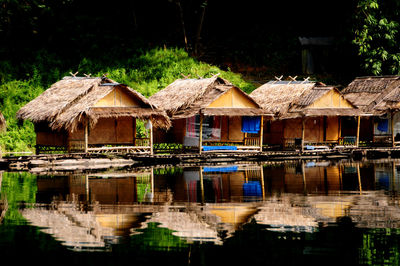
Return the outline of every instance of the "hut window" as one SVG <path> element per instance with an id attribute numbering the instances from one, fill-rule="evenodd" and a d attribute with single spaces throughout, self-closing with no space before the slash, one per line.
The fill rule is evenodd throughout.
<path id="1" fill-rule="evenodd" d="M 221 117 L 217 116 L 215 117 L 211 116 L 207 116 L 203 118 L 203 140 L 220 140 L 221 138 Z M 194 138 L 199 137 L 200 123 L 200 119 L 199 115 L 197 115 L 186 119 L 186 137 L 190 137 Z"/>

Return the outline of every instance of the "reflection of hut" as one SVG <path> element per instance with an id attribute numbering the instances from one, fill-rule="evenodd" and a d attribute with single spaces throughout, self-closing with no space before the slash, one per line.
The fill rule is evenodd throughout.
<path id="1" fill-rule="evenodd" d="M 177 80 L 162 90 L 150 97 L 150 101 L 161 108 L 166 111 L 173 121 L 173 128 L 166 132 L 158 132 L 155 142 L 161 143 L 165 142 L 182 144 L 186 147 L 200 147 L 200 152 L 205 151 L 219 151 L 223 150 L 234 151 L 238 150 L 261 151 L 261 144 L 262 132 L 259 130 L 263 123 L 262 115 L 267 113 L 261 109 L 257 103 L 244 92 L 227 81 L 218 77 L 198 79 L 183 79 Z"/>
<path id="2" fill-rule="evenodd" d="M 39 176 L 37 179 L 37 198 L 42 202 L 50 202 L 55 199 L 60 200 L 69 200 L 74 201 L 76 200 L 89 202 L 96 202 L 100 204 L 130 204 L 138 202 L 143 202 L 152 201 L 152 196 L 154 188 L 152 171 L 143 171 L 98 173 L 86 174 L 57 173 L 55 178 L 49 178 L 46 176 Z"/>
<path id="3" fill-rule="evenodd" d="M 17 114 L 18 118 L 31 120 L 35 125 L 37 153 L 49 149 L 56 149 L 85 152 L 123 151 L 142 152 L 152 152 L 151 137 L 144 139 L 137 137 L 136 126 L 136 119 L 150 120 L 155 127 L 168 128 L 170 121 L 163 111 L 156 109 L 144 96 L 125 85 L 117 83 L 107 78 L 73 77 L 65 77 L 20 109 Z"/>
<path id="4" fill-rule="evenodd" d="M 322 145 L 338 144 L 341 139 L 341 117 L 352 117 L 361 115 L 361 111 L 343 97 L 337 88 L 319 83 L 306 81 L 281 81 L 277 80 L 266 83 L 255 90 L 249 95 L 253 98 L 267 111 L 275 114 L 277 119 L 273 121 L 268 121 L 264 126 L 264 144 L 277 145 L 281 147 L 288 147 L 310 145 Z"/>
<path id="5" fill-rule="evenodd" d="M 186 199 L 191 202 L 204 202 L 245 201 L 261 200 L 264 196 L 264 182 L 262 170 L 262 167 L 257 165 L 226 165 L 222 166 L 186 167 L 183 172 L 183 178 L 184 186 L 180 185 L 180 189 L 186 192 Z"/>
<path id="6" fill-rule="evenodd" d="M 400 117 L 399 113 L 400 103 L 400 76 L 374 76 L 370 77 L 358 77 L 351 82 L 342 92 L 346 98 L 359 108 L 366 112 L 371 113 L 372 116 L 361 120 L 361 131 L 360 139 L 363 141 L 383 145 L 390 145 L 395 143 L 395 141 L 400 141 Z"/>

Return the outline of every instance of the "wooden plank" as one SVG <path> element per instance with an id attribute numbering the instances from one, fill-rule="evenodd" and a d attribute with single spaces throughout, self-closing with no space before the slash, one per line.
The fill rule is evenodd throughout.
<path id="1" fill-rule="evenodd" d="M 199 154 L 203 153 L 202 152 L 202 140 L 203 136 L 202 135 L 203 119 L 203 114 L 200 113 L 200 120 L 199 135 Z"/>

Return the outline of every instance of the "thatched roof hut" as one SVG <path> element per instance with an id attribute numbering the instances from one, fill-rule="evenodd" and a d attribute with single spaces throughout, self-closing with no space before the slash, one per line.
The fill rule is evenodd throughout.
<path id="1" fill-rule="evenodd" d="M 112 80 L 107 78 L 91 77 L 64 77 L 63 79 L 55 83 L 40 95 L 20 109 L 17 113 L 18 119 L 28 119 L 35 123 L 44 122 L 48 123 L 53 130 L 66 129 L 70 131 L 74 131 L 79 123 L 84 123 L 84 117 L 89 118 L 92 127 L 95 125 L 99 118 L 122 117 L 130 117 L 142 119 L 150 119 L 155 127 L 167 128 L 170 126 L 170 122 L 164 111 L 159 110 L 142 95 L 125 85 L 117 83 Z M 107 95 L 117 87 L 141 103 L 139 107 L 95 107 L 96 103 Z"/>
<path id="2" fill-rule="evenodd" d="M 351 82 L 342 92 L 346 99 L 352 102 L 356 106 L 366 112 L 381 113 L 393 107 L 399 102 L 400 98 L 399 99 L 400 76 L 369 76 L 365 77 L 358 77 Z"/>
<path id="3" fill-rule="evenodd" d="M 228 81 L 219 77 L 211 77 L 213 78 L 191 79 L 179 79 L 175 81 L 162 90 L 153 95 L 149 99 L 153 104 L 166 111 L 168 115 L 174 119 L 191 117 L 200 112 L 206 115 L 213 116 L 237 116 L 239 111 L 241 116 L 253 116 L 268 115 L 269 113 L 261 109 L 258 104 L 245 93 L 233 85 Z M 253 104 L 256 108 L 247 107 L 243 108 L 231 107 L 227 106 L 220 108 L 210 107 L 210 104 L 223 95 L 228 93 L 234 88 L 236 92 L 241 95 Z"/>
<path id="4" fill-rule="evenodd" d="M 278 118 L 283 119 L 293 118 L 305 116 L 307 117 L 320 116 L 356 116 L 361 114 L 361 111 L 359 110 L 342 96 L 338 89 L 332 86 L 327 86 L 321 83 L 305 81 L 270 81 L 253 91 L 250 96 L 258 102 L 260 106 L 266 110 L 275 114 Z M 330 99 L 327 101 L 323 100 L 324 96 Z"/>

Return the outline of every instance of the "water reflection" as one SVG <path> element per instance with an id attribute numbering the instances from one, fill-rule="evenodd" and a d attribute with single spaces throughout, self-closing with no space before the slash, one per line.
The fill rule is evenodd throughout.
<path id="1" fill-rule="evenodd" d="M 40 232 L 51 236 L 69 250 L 78 251 L 99 251 L 115 252 L 116 247 L 132 247 L 156 251 L 185 250 L 194 256 L 192 248 L 200 246 L 212 254 L 216 251 L 209 245 L 232 251 L 245 243 L 250 246 L 260 243 L 256 248 L 275 248 L 285 245 L 296 247 L 296 258 L 311 258 L 336 254 L 350 243 L 357 246 L 351 248 L 352 259 L 377 262 L 381 258 L 373 257 L 384 250 L 376 245 L 391 239 L 393 246 L 387 247 L 392 253 L 388 261 L 393 260 L 399 249 L 398 240 L 400 224 L 400 211 L 398 198 L 400 162 L 394 161 L 370 162 L 333 162 L 305 162 L 195 166 L 183 167 L 163 167 L 136 169 L 121 169 L 105 172 L 63 172 L 34 175 L 27 173 L 3 173 L 0 193 L 7 198 L 9 209 L 5 217 L 5 225 L 19 224 L 23 221 L 40 229 Z M 328 249 L 324 242 L 332 244 Z"/>

